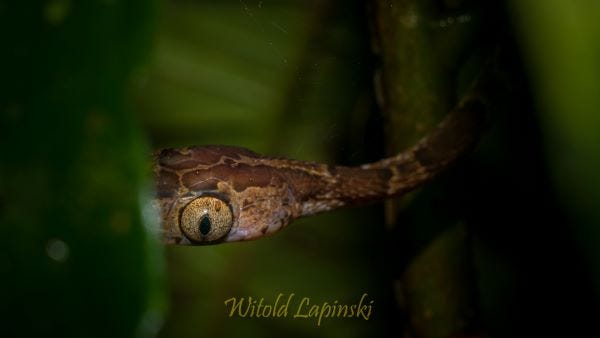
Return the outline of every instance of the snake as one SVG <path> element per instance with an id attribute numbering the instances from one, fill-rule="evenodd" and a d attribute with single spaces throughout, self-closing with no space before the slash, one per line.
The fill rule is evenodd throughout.
<path id="1" fill-rule="evenodd" d="M 153 203 L 160 216 L 160 240 L 166 244 L 191 245 L 215 244 L 259 239 L 273 234 L 284 228 L 295 219 L 341 208 L 359 206 L 401 196 L 430 181 L 473 147 L 481 132 L 486 109 L 485 103 L 478 95 L 467 95 L 432 131 L 409 148 L 393 156 L 371 163 L 355 166 L 332 165 L 314 162 L 264 156 L 242 147 L 214 145 L 161 149 L 153 153 L 156 195 Z"/>

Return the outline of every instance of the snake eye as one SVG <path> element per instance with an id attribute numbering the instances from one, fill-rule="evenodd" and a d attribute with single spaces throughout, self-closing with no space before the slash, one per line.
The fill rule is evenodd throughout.
<path id="1" fill-rule="evenodd" d="M 188 239 L 194 242 L 211 242 L 219 240 L 229 233 L 233 222 L 233 218 L 231 210 L 226 202 L 218 198 L 210 196 L 203 196 L 195 199 L 185 206 L 182 212 L 180 220 L 180 226 L 182 231 Z"/>

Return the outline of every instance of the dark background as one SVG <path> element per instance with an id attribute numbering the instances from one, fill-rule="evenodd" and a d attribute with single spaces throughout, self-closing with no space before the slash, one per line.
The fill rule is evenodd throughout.
<path id="1" fill-rule="evenodd" d="M 383 205 L 339 211 L 299 220 L 274 237 L 253 242 L 202 247 L 161 247 L 153 235 L 158 220 L 149 205 L 152 195 L 150 152 L 159 147 L 198 144 L 227 144 L 243 146 L 264 154 L 350 165 L 374 160 L 386 155 L 386 140 L 397 128 L 376 105 L 372 74 L 383 65 L 372 52 L 372 12 L 363 1 L 111 1 L 0 1 L 0 336 L 148 337 L 259 336 L 399 336 L 448 337 L 456 323 L 445 324 L 434 312 L 456 299 L 437 299 L 429 292 L 410 296 L 428 298 L 434 309 L 424 315 L 408 305 L 398 281 L 416 266 L 426 272 L 415 284 L 438 288 L 447 285 L 437 263 L 444 257 L 420 258 L 450 233 L 468 237 L 465 290 L 474 300 L 468 331 L 493 337 L 557 334 L 570 337 L 595 331 L 600 297 L 600 183 L 600 114 L 600 26 L 595 16 L 600 6 L 590 1 L 497 1 L 485 6 L 472 1 L 389 1 L 389 5 L 433 3 L 419 22 L 453 48 L 453 26 L 480 32 L 486 44 L 500 44 L 504 59 L 496 103 L 489 130 L 475 152 L 434 183 L 402 200 L 400 226 L 386 229 Z M 316 304 L 325 301 L 356 302 L 365 291 L 375 302 L 373 317 L 368 321 L 353 319 L 325 319 L 319 328 L 314 320 L 229 318 L 222 303 L 226 298 L 248 296 L 272 300 L 281 292 L 310 297 Z M 434 317 L 427 332 L 410 328 L 428 315 Z M 455 66 L 455 74 L 469 73 L 472 62 Z M 440 226 L 454 219 L 462 230 Z M 415 101 L 427 98 L 415 90 Z M 398 53 L 412 56 L 409 48 Z"/>

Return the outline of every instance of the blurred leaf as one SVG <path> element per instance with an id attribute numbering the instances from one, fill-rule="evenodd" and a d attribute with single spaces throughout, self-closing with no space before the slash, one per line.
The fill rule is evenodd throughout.
<path id="1" fill-rule="evenodd" d="M 0 62 L 2 77 L 0 107 L 0 233 L 2 237 L 0 248 L 2 336 L 120 337 L 145 336 L 155 332 L 160 321 L 161 298 L 159 289 L 160 263 L 158 247 L 146 237 L 141 210 L 148 151 L 128 107 L 125 94 L 131 70 L 147 49 L 154 15 L 154 3 L 142 1 L 118 2 L 108 1 L 80 2 L 56 0 L 41 2 L 4 1 L 0 7 L 0 16 L 3 51 Z"/>
<path id="2" fill-rule="evenodd" d="M 547 162 L 562 203 L 568 211 L 572 228 L 588 261 L 588 267 L 595 276 L 596 301 L 600 300 L 600 230 L 600 210 L 597 205 L 600 200 L 600 135 L 598 131 L 600 126 L 600 94 L 600 24 L 596 15 L 600 10 L 600 3 L 585 1 L 550 0 L 541 5 L 535 1 L 511 1 L 515 21 L 521 35 L 521 42 L 527 55 L 537 101 L 541 111 L 540 117 L 543 130 Z"/>

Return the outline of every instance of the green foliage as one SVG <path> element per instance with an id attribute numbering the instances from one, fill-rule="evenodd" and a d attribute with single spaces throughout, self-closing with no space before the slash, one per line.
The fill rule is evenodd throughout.
<path id="1" fill-rule="evenodd" d="M 150 333 L 154 328 L 145 326 L 144 317 L 159 315 L 161 299 L 157 288 L 159 266 L 156 254 L 157 246 L 147 238 L 141 217 L 141 191 L 146 175 L 148 149 L 144 144 L 124 96 L 132 69 L 147 49 L 153 20 L 154 4 L 143 1 L 122 3 L 106 1 L 82 2 L 54 0 L 36 3 L 16 1 L 1 4 L 0 12 L 3 52 L 0 64 L 2 77 L 0 108 L 0 225 L 1 313 L 4 336 L 130 337 Z"/>
<path id="2" fill-rule="evenodd" d="M 596 15 L 600 10 L 600 4 L 596 2 L 552 0 L 541 6 L 534 1 L 511 1 L 515 21 L 523 48 L 527 55 L 531 77 L 535 87 L 536 101 L 541 110 L 540 117 L 543 132 L 547 161 L 562 204 L 566 207 L 574 233 L 595 279 L 596 299 L 600 301 L 600 231 L 600 212 L 597 206 L 600 200 L 600 131 L 600 115 L 598 111 L 600 104 L 600 26 Z"/>

